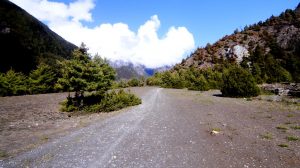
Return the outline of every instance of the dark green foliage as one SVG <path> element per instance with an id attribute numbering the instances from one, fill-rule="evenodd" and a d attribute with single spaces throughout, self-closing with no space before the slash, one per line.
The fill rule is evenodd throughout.
<path id="1" fill-rule="evenodd" d="M 107 91 L 112 87 L 115 76 L 115 71 L 108 65 L 107 61 L 96 55 L 92 61 L 88 55 L 87 50 L 83 43 L 80 48 L 75 50 L 73 53 L 73 59 L 62 62 L 62 77 L 58 81 L 58 87 L 65 89 L 69 91 L 74 91 L 75 93 L 74 97 L 68 96 L 67 100 L 62 103 L 61 111 L 78 111 L 82 110 L 92 112 L 112 111 L 120 109 L 124 107 L 140 104 L 141 100 L 137 97 L 132 94 L 125 93 L 123 90 L 117 92 L 113 91 L 109 92 Z M 89 95 L 84 95 L 84 91 L 96 91 Z"/>
<path id="2" fill-rule="evenodd" d="M 139 80 L 137 78 L 133 78 L 128 81 L 128 85 L 131 87 L 143 86 L 143 83 Z"/>
<path id="3" fill-rule="evenodd" d="M 124 80 L 119 80 L 121 81 L 117 82 L 117 84 L 116 88 L 125 88 L 129 87 L 128 83 Z"/>
<path id="4" fill-rule="evenodd" d="M 0 95 L 3 96 L 22 95 L 27 93 L 27 80 L 26 76 L 21 73 L 18 73 L 11 69 L 4 74 L 1 73 L 0 76 Z"/>
<path id="5" fill-rule="evenodd" d="M 66 100 L 61 103 L 61 111 L 69 112 L 78 111 L 82 110 L 86 112 L 108 112 L 117 110 L 122 109 L 122 108 L 136 105 L 141 104 L 141 99 L 130 93 L 131 92 L 127 93 L 122 89 L 117 91 L 113 90 L 104 94 L 97 92 L 89 94 L 84 97 L 83 98 L 81 103 L 79 107 L 75 105 L 78 101 L 76 99 L 69 96 L 68 96 Z"/>
<path id="6" fill-rule="evenodd" d="M 45 64 L 40 64 L 37 68 L 36 70 L 31 71 L 31 73 L 29 75 L 29 93 L 33 94 L 46 93 L 53 92 L 55 91 L 54 86 L 57 81 L 57 76 L 54 71 L 51 67 Z"/>
<path id="7" fill-rule="evenodd" d="M 161 78 L 162 84 L 161 86 L 166 88 L 170 88 L 181 89 L 185 87 L 185 84 L 181 77 L 177 71 L 172 72 L 172 73 L 168 71 L 167 71 L 163 73 L 162 74 Z"/>
<path id="8" fill-rule="evenodd" d="M 127 93 L 123 90 L 115 91 L 113 89 L 113 91 L 106 93 L 100 103 L 85 107 L 84 110 L 90 112 L 108 112 L 117 110 L 122 109 L 122 108 L 136 105 L 141 104 L 141 99 L 137 97 L 133 94 L 129 93 Z"/>
<path id="9" fill-rule="evenodd" d="M 167 88 L 175 88 L 179 89 L 183 88 L 187 88 L 191 90 L 195 90 L 204 91 L 211 89 L 216 89 L 220 88 L 222 81 L 222 73 L 221 73 L 216 70 L 210 68 L 201 70 L 190 67 L 192 68 L 184 69 L 180 69 L 180 68 L 177 70 L 172 72 L 168 71 L 160 73 L 157 73 L 153 76 L 148 78 L 147 81 L 147 85 L 154 86 L 159 86 Z"/>
<path id="10" fill-rule="evenodd" d="M 292 77 L 290 73 L 283 67 L 286 66 L 282 63 L 283 62 L 278 60 L 281 58 L 275 59 L 275 56 L 270 53 L 268 54 L 264 54 L 264 52 L 262 48 L 258 46 L 255 50 L 253 54 L 249 57 L 249 61 L 251 62 L 251 67 L 248 67 L 250 70 L 257 83 L 261 83 L 266 82 L 270 83 L 279 82 L 288 82 L 292 81 Z M 277 54 L 281 52 L 277 51 L 272 53 Z"/>
<path id="11" fill-rule="evenodd" d="M 220 89 L 222 82 L 222 73 L 217 71 L 218 70 L 214 70 L 211 68 L 207 68 L 209 69 L 202 70 L 202 74 L 203 74 L 205 79 L 206 79 L 208 83 L 209 89 Z"/>
<path id="12" fill-rule="evenodd" d="M 245 70 L 240 67 L 236 66 L 232 66 L 227 71 L 226 69 L 223 75 L 223 84 L 221 88 L 222 95 L 228 97 L 250 97 L 259 95 L 260 91 L 256 84 L 256 83 L 251 73 L 246 70 Z"/>
<path id="13" fill-rule="evenodd" d="M 69 96 L 68 95 L 67 99 L 60 103 L 61 106 L 60 111 L 67 112 L 79 111 L 80 110 L 79 107 L 78 107 L 73 104 L 75 104 L 74 100 L 75 102 L 74 98 L 73 98 Z"/>
<path id="14" fill-rule="evenodd" d="M 0 72 L 5 72 L 12 68 L 18 72 L 22 72 L 28 74 L 31 70 L 35 69 L 39 62 L 39 58 L 44 56 L 48 54 L 54 55 L 61 58 L 69 58 L 72 51 L 76 46 L 66 41 L 58 35 L 52 31 L 45 25 L 32 16 L 22 9 L 15 5 L 11 2 L 7 0 L 1 0 L 0 3 L 0 47 L 2 59 L 0 63 Z"/>
<path id="15" fill-rule="evenodd" d="M 74 99 L 76 100 L 74 105 L 77 107 L 81 106 L 82 99 L 84 96 L 84 91 L 96 91 L 100 94 L 104 94 L 107 90 L 111 88 L 113 81 L 115 77 L 115 73 L 113 69 L 106 63 L 102 60 L 98 58 L 91 60 L 87 53 L 87 49 L 83 43 L 80 48 L 74 50 L 73 55 L 73 59 L 62 62 L 62 77 L 58 79 L 58 83 L 56 87 L 61 89 L 70 91 L 74 91 L 75 93 Z"/>
<path id="16" fill-rule="evenodd" d="M 198 77 L 192 76 L 191 78 L 191 82 L 190 87 L 187 88 L 190 90 L 206 91 L 209 90 L 209 85 L 207 81 L 204 77 L 205 76 L 201 75 Z"/>
<path id="17" fill-rule="evenodd" d="M 152 77 L 148 77 L 146 81 L 146 84 L 149 86 L 160 86 L 162 84 L 161 77 L 161 73 L 155 73 Z"/>

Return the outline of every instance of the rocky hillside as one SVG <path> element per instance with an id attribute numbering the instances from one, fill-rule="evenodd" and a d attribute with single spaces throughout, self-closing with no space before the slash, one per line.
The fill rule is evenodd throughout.
<path id="1" fill-rule="evenodd" d="M 261 65 L 268 63 L 266 60 L 272 60 L 273 63 L 290 72 L 294 81 L 300 81 L 300 3 L 295 10 L 287 10 L 278 16 L 272 16 L 264 22 L 261 21 L 255 24 L 246 27 L 241 31 L 237 30 L 231 35 L 227 35 L 212 45 L 208 44 L 206 47 L 197 49 L 185 60 L 175 66 L 174 69 L 178 69 L 191 67 L 202 68 L 212 67 L 217 64 L 223 64 L 224 62 L 237 63 L 249 66 L 250 70 L 256 62 L 262 69 Z M 258 61 L 254 56 L 260 53 L 262 61 Z"/>
<path id="2" fill-rule="evenodd" d="M 44 61 L 50 62 L 57 59 L 69 58 L 71 52 L 76 46 L 70 43 L 52 31 L 44 24 L 29 14 L 24 10 L 7 0 L 0 0 L 0 45 L 1 55 L 0 68 L 0 72 L 4 72 L 12 68 L 17 71 L 28 73 L 30 70 L 34 69 L 39 62 Z"/>

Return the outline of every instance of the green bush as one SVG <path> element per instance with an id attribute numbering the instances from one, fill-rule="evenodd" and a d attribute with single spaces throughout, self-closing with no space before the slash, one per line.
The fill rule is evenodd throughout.
<path id="1" fill-rule="evenodd" d="M 79 49 L 75 49 L 72 55 L 72 60 L 66 60 L 62 62 L 62 77 L 58 79 L 58 81 L 55 88 L 58 89 L 70 91 L 74 91 L 75 93 L 74 99 L 78 102 L 74 104 L 78 108 L 80 104 L 84 95 L 84 91 L 96 91 L 100 94 L 105 94 L 106 91 L 110 89 L 112 85 L 115 78 L 115 72 L 112 67 L 110 67 L 106 61 L 97 56 L 92 60 L 87 52 L 87 49 L 83 43 Z"/>
<path id="2" fill-rule="evenodd" d="M 204 91 L 205 91 L 209 90 L 209 86 L 207 80 L 203 77 L 205 76 L 201 75 L 197 78 L 196 77 L 192 77 L 194 78 L 192 81 L 191 86 L 187 89 L 191 90 Z"/>
<path id="3" fill-rule="evenodd" d="M 142 83 L 136 78 L 134 78 L 130 80 L 129 79 L 128 84 L 131 88 L 132 87 L 142 86 Z"/>
<path id="4" fill-rule="evenodd" d="M 9 96 L 18 95 L 22 95 L 27 93 L 27 84 L 28 80 L 27 80 L 26 76 L 21 73 L 13 71 L 12 69 L 3 74 L 1 72 L 0 77 L 0 95 L 3 96 Z"/>
<path id="5" fill-rule="evenodd" d="M 69 95 L 69 97 L 67 97 L 67 99 L 60 103 L 61 106 L 60 111 L 67 112 L 79 111 L 79 108 L 74 105 L 73 98 L 72 99 Z"/>
<path id="6" fill-rule="evenodd" d="M 46 93 L 53 92 L 55 91 L 54 86 L 57 81 L 57 76 L 54 71 L 51 67 L 45 64 L 40 64 L 37 68 L 36 70 L 31 71 L 31 73 L 29 75 L 29 92 L 32 94 Z"/>
<path id="7" fill-rule="evenodd" d="M 152 86 L 161 86 L 162 85 L 161 74 L 162 73 L 155 73 L 154 76 L 147 78 L 146 83 L 147 85 Z"/>
<path id="8" fill-rule="evenodd" d="M 78 99 L 68 96 L 68 98 L 61 103 L 61 111 L 68 112 L 80 111 L 81 110 L 87 112 L 108 112 L 118 110 L 127 107 L 136 105 L 141 104 L 141 99 L 134 95 L 135 94 L 127 93 L 122 89 L 118 91 L 114 90 L 110 92 L 105 93 L 104 95 L 98 92 L 99 93 L 92 93 L 82 98 L 82 103 L 81 101 L 79 106 L 77 100 Z"/>
<path id="9" fill-rule="evenodd" d="M 224 72 L 223 77 L 223 83 L 221 89 L 222 95 L 228 97 L 250 97 L 259 95 L 260 91 L 252 75 L 248 71 L 243 69 L 240 67 L 236 66 L 232 66 Z"/>
<path id="10" fill-rule="evenodd" d="M 106 93 L 100 103 L 88 106 L 85 107 L 84 110 L 90 112 L 108 112 L 118 110 L 127 107 L 136 105 L 141 104 L 141 99 L 137 97 L 133 94 L 129 93 L 127 93 L 123 90 L 118 90 L 120 91 L 112 91 L 108 93 Z"/>
<path id="11" fill-rule="evenodd" d="M 116 88 L 125 88 L 129 87 L 129 84 L 124 80 L 119 80 L 121 81 L 117 82 L 117 84 Z"/>
<path id="12" fill-rule="evenodd" d="M 179 72 L 175 71 L 171 73 L 170 71 L 167 71 L 163 73 L 162 74 L 161 78 L 162 82 L 161 86 L 165 88 L 170 88 L 181 89 L 185 87 L 185 85 L 184 81 L 178 73 Z"/>

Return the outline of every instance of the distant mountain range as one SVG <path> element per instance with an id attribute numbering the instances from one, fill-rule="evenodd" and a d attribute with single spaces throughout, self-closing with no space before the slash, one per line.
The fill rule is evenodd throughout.
<path id="1" fill-rule="evenodd" d="M 223 64 L 227 62 L 242 64 L 245 66 L 249 65 L 252 66 L 259 66 L 260 71 L 266 71 L 266 69 L 273 71 L 279 68 L 287 70 L 292 76 L 294 81 L 300 82 L 300 3 L 295 10 L 287 10 L 278 16 L 272 16 L 264 22 L 261 21 L 255 24 L 246 27 L 242 30 L 235 30 L 232 35 L 228 35 L 222 38 L 214 44 L 207 44 L 206 47 L 197 49 L 186 59 L 179 64 L 176 65 L 173 69 L 177 70 L 183 68 L 193 67 L 201 69 L 205 68 L 212 67 L 218 64 Z M 258 60 L 254 57 L 260 54 L 260 60 Z"/>
<path id="2" fill-rule="evenodd" d="M 76 47 L 75 45 L 65 40 L 47 27 L 47 26 L 13 3 L 7 0 L 0 0 L 0 45 L 1 55 L 0 68 L 0 72 L 4 72 L 12 68 L 12 69 L 26 73 L 27 73 L 36 67 L 36 65 L 43 61 L 50 62 L 57 59 L 62 59 L 69 58 L 71 53 Z"/>
<path id="3" fill-rule="evenodd" d="M 164 66 L 159 68 L 148 68 L 143 65 L 139 64 L 133 64 L 133 63 L 120 60 L 116 61 L 110 61 L 109 64 L 116 70 L 117 74 L 117 80 L 122 79 L 139 78 L 143 77 L 152 76 L 155 72 L 159 72 L 163 71 L 168 70 L 172 67 L 168 66 Z"/>

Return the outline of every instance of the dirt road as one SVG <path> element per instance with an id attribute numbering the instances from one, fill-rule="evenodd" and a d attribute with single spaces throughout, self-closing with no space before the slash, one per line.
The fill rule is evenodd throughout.
<path id="1" fill-rule="evenodd" d="M 137 88 L 137 93 L 143 91 L 142 97 L 143 103 L 138 106 L 129 108 L 113 116 L 91 124 L 85 127 L 40 146 L 28 152 L 23 153 L 15 157 L 0 161 L 0 167 L 110 167 L 193 167 L 197 168 L 206 167 L 295 167 L 300 166 L 300 144 L 299 140 L 288 141 L 287 136 L 300 137 L 300 130 L 296 129 L 300 121 L 300 115 L 299 106 L 257 100 L 235 99 L 217 97 L 218 91 L 200 92 L 155 88 Z M 212 129 L 221 132 L 216 135 L 211 135 Z M 288 147 L 280 147 L 280 145 L 284 144 Z M 283 129 L 278 129 L 280 125 Z"/>

